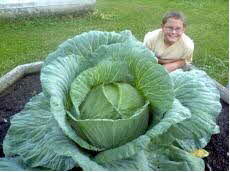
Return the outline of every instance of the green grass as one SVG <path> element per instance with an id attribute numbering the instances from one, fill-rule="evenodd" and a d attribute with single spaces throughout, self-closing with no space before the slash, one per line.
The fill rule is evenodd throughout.
<path id="1" fill-rule="evenodd" d="M 212 77 L 225 86 L 228 81 L 228 50 L 229 46 L 228 37 L 228 0 L 222 0 L 148 0 L 97 0 L 96 10 L 92 13 L 81 17 L 75 17 L 70 15 L 61 17 L 54 16 L 29 19 L 25 19 L 21 18 L 17 20 L 4 22 L 0 21 L 0 77 L 4 74 L 20 64 L 44 60 L 49 53 L 54 51 L 59 44 L 68 39 L 78 34 L 92 30 L 111 31 L 121 31 L 126 29 L 130 30 L 141 42 L 146 32 L 156 29 L 160 27 L 162 17 L 165 12 L 172 10 L 179 10 L 184 12 L 187 18 L 188 24 L 186 32 L 195 42 L 195 48 L 193 62 L 196 66 L 206 71 Z"/>

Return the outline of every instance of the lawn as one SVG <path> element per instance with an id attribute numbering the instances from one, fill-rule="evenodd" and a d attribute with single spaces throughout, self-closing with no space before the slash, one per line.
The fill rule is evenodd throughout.
<path id="1" fill-rule="evenodd" d="M 228 12 L 228 0 L 222 0 L 147 0 L 97 0 L 96 10 L 92 13 L 79 17 L 71 15 L 59 17 L 55 16 L 29 19 L 22 19 L 0 22 L 0 77 L 4 74 L 20 64 L 44 60 L 49 53 L 55 50 L 58 45 L 64 41 L 78 34 L 92 30 L 113 31 L 117 32 L 128 29 L 142 42 L 145 33 L 160 27 L 162 17 L 166 11 L 177 10 L 184 12 L 187 18 L 188 24 L 186 32 L 195 42 L 195 48 L 193 62 L 196 66 L 206 71 L 212 77 L 225 86 L 228 82 L 229 52 Z"/>

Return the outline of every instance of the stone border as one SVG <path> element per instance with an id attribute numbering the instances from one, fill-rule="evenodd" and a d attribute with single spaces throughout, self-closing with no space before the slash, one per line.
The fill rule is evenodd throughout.
<path id="1" fill-rule="evenodd" d="M 32 63 L 21 65 L 20 65 L 16 67 L 12 70 L 0 78 L 0 93 L 13 84 L 18 80 L 26 75 L 31 73 L 35 73 L 40 71 L 43 63 L 42 61 L 38 62 Z"/>
<path id="2" fill-rule="evenodd" d="M 42 61 L 38 61 L 40 62 L 31 63 L 17 66 L 17 67 L 12 70 L 2 77 L 0 79 L 0 93 L 10 86 L 18 80 L 26 75 L 33 73 L 40 72 L 43 63 Z M 223 86 L 215 80 L 211 78 L 209 78 L 213 80 L 220 92 L 220 96 L 222 100 L 228 104 L 229 104 L 229 89 Z M 185 70 L 197 69 L 195 66 L 191 65 L 187 65 L 184 69 Z"/>

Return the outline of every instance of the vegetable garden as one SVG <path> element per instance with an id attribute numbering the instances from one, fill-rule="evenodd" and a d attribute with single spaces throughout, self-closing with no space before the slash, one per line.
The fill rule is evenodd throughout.
<path id="1" fill-rule="evenodd" d="M 212 80 L 201 70 L 194 70 L 188 71 L 178 70 L 169 74 L 162 66 L 158 64 L 155 55 L 133 36 L 130 31 L 117 32 L 108 32 L 92 31 L 77 36 L 62 43 L 56 51 L 50 54 L 43 65 L 40 76 L 42 87 L 42 92 L 32 98 L 22 111 L 14 116 L 4 141 L 3 148 L 6 158 L 1 159 L 0 164 L 5 169 L 16 166 L 23 168 L 40 170 L 44 169 L 57 170 L 69 170 L 75 167 L 80 167 L 84 170 L 204 170 L 205 166 L 204 162 L 200 157 L 194 156 L 192 152 L 205 147 L 210 140 L 212 135 L 219 133 L 219 128 L 216 122 L 217 117 L 221 110 L 220 97 L 219 92 Z"/>
<path id="2" fill-rule="evenodd" d="M 36 75 L 34 80 L 29 76 L 29 84 L 24 88 L 30 88 L 29 95 L 22 101 L 21 107 L 13 112 L 10 124 L 0 126 L 9 128 L 6 135 L 1 135 L 4 139 L 2 150 L 5 156 L 0 159 L 0 170 L 88 170 L 98 170 L 102 171 L 113 170 L 146 170 L 165 170 L 169 171 L 176 170 L 228 170 L 226 158 L 229 146 L 223 145 L 227 148 L 223 152 L 225 159 L 219 163 L 204 156 L 204 149 L 215 152 L 212 146 L 220 141 L 213 141 L 214 135 L 221 132 L 223 137 L 229 137 L 226 116 L 221 113 L 228 113 L 228 107 L 221 106 L 225 104 L 220 101 L 220 94 L 214 82 L 210 79 L 205 71 L 196 69 L 186 71 L 181 69 L 169 73 L 158 63 L 154 53 L 147 49 L 129 29 L 117 32 L 101 31 L 94 30 L 80 33 L 60 44 L 55 51 L 51 52 L 45 59 L 40 73 Z M 23 84 L 18 87 L 14 85 L 0 95 L 0 99 L 13 100 L 17 92 L 12 94 L 13 90 L 19 90 Z M 7 111 L 7 107 L 13 111 L 5 101 L 0 107 Z M 6 120 L 3 113 L 0 119 L 1 124 Z M 228 143 L 228 139 L 222 140 L 222 144 Z M 28 93 L 23 91 L 22 97 Z M 198 151 L 203 152 L 199 155 Z"/>

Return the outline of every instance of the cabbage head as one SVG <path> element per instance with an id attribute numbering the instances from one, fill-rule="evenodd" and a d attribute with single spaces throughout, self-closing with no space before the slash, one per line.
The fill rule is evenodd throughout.
<path id="1" fill-rule="evenodd" d="M 78 35 L 64 42 L 52 53 L 48 55 L 42 68 L 40 77 L 43 91 L 34 97 L 27 103 L 22 111 L 15 115 L 11 121 L 11 126 L 4 140 L 3 146 L 6 157 L 0 160 L 0 170 L 70 170 L 75 167 L 79 167 L 84 170 L 99 170 L 103 171 L 112 170 L 135 170 L 165 170 L 169 171 L 178 170 L 204 170 L 204 163 L 202 159 L 194 156 L 191 152 L 206 146 L 210 139 L 211 135 L 220 132 L 215 120 L 221 109 L 219 93 L 214 84 L 202 70 L 193 70 L 187 71 L 179 70 L 169 73 L 158 63 L 154 53 L 149 50 L 130 33 L 132 32 L 126 30 L 119 33 L 113 32 L 92 31 Z"/>

